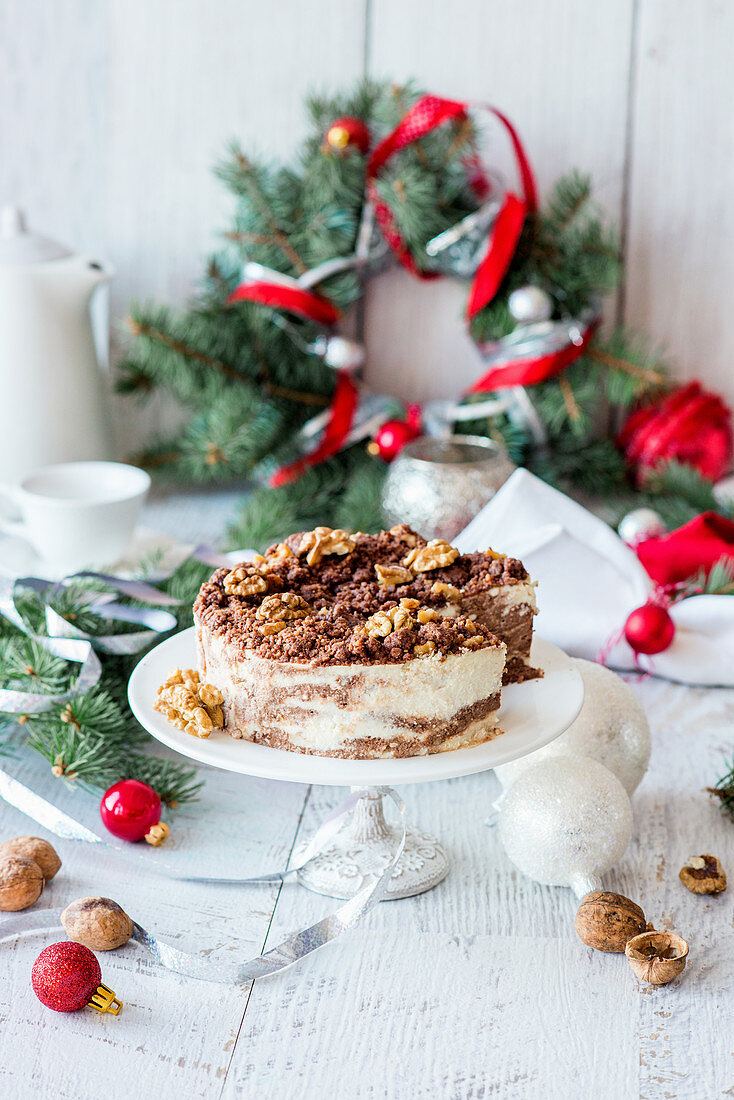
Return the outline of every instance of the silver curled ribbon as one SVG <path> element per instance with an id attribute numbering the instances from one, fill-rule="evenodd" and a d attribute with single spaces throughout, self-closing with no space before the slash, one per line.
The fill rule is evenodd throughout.
<path id="1" fill-rule="evenodd" d="M 175 629 L 177 622 L 174 614 L 163 609 L 181 606 L 181 602 L 154 587 L 149 581 L 163 582 L 172 575 L 173 570 L 150 573 L 147 581 L 124 578 L 85 569 L 58 582 L 32 576 L 0 579 L 0 614 L 44 649 L 56 656 L 81 665 L 79 675 L 66 692 L 53 694 L 0 688 L 0 711 L 19 715 L 40 713 L 91 689 L 98 683 L 102 672 L 97 652 L 129 656 L 141 652 L 162 635 Z M 52 599 L 68 585 L 79 580 L 89 580 L 101 583 L 123 595 L 154 606 L 144 608 L 132 607 L 119 603 L 111 593 L 89 593 L 88 610 L 102 620 L 116 620 L 139 625 L 144 629 L 124 633 L 92 634 L 80 629 L 59 614 L 51 605 Z M 31 632 L 15 605 L 15 591 L 18 586 L 33 590 L 44 600 L 47 635 L 38 635 Z M 188 555 L 214 568 L 231 564 L 231 559 L 214 551 L 206 545 L 199 545 Z"/>
<path id="2" fill-rule="evenodd" d="M 406 811 L 404 802 L 391 787 L 374 788 L 393 802 L 400 816 L 401 831 L 393 856 L 376 879 L 326 917 L 304 929 L 292 933 L 273 949 L 245 962 L 218 962 L 206 956 L 187 953 L 164 942 L 135 922 L 132 938 L 151 954 L 159 964 L 170 970 L 191 978 L 229 984 L 242 984 L 277 972 L 291 966 L 353 927 L 381 901 L 403 850 L 406 833 Z M 134 861 L 139 866 L 144 862 L 150 869 L 150 862 L 132 852 L 128 853 L 112 845 L 0 770 L 0 796 L 62 838 L 103 845 Z M 162 865 L 155 868 L 172 877 L 193 881 L 244 885 L 283 882 L 319 855 L 342 826 L 359 799 L 369 792 L 361 789 L 354 792 L 329 814 L 306 847 L 297 863 L 283 871 L 270 872 L 247 878 L 219 878 L 195 876 Z M 0 920 L 0 944 L 10 942 L 25 934 L 42 931 L 57 934 L 61 908 L 23 912 Z"/>

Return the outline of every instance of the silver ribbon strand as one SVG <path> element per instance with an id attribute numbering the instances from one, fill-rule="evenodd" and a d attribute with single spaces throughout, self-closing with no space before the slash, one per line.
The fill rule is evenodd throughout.
<path id="1" fill-rule="evenodd" d="M 401 832 L 391 860 L 376 879 L 326 917 L 304 929 L 292 933 L 270 951 L 243 962 L 219 962 L 204 955 L 186 953 L 160 940 L 150 932 L 134 921 L 133 939 L 145 949 L 165 968 L 191 978 L 229 984 L 242 984 L 287 968 L 314 952 L 351 928 L 381 901 L 403 850 L 406 833 L 406 812 L 404 802 L 392 788 L 375 788 L 394 803 L 400 816 Z M 79 841 L 113 846 L 0 770 L 0 796 L 60 837 Z M 168 875 L 193 881 L 239 884 L 279 883 L 305 866 L 326 847 L 366 790 L 360 790 L 353 793 L 330 813 L 307 846 L 298 862 L 285 870 L 239 879 L 219 879 L 184 874 L 163 866 L 155 868 Z M 0 944 L 11 942 L 25 934 L 42 931 L 58 935 L 61 908 L 15 914 L 0 921 Z M 142 858 L 115 848 L 114 850 L 140 864 Z"/>

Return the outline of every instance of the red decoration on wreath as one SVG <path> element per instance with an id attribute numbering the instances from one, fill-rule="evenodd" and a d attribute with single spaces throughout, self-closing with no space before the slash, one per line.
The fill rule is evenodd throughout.
<path id="1" fill-rule="evenodd" d="M 152 827 L 161 821 L 161 799 L 154 789 L 142 781 L 131 779 L 124 779 L 111 786 L 102 797 L 100 805 L 100 816 L 106 828 L 116 837 L 130 841 L 138 841 L 144 839 Z"/>
<path id="2" fill-rule="evenodd" d="M 362 120 L 353 116 L 345 116 L 336 119 L 331 123 L 325 135 L 324 146 L 325 151 L 341 152 L 355 147 L 363 156 L 367 151 L 370 144 L 370 134 L 368 128 Z"/>
<path id="3" fill-rule="evenodd" d="M 624 625 L 624 635 L 628 643 L 636 654 L 654 655 L 665 650 L 672 644 L 675 633 L 675 625 L 667 609 L 659 604 L 648 603 L 630 613 Z"/>
<path id="4" fill-rule="evenodd" d="M 99 1011 L 118 1015 L 122 1005 L 112 990 L 103 985 L 100 965 L 96 957 L 90 949 L 76 942 L 66 941 L 49 945 L 38 956 L 32 968 L 31 983 L 36 996 L 47 1007 L 58 1012 L 74 1012 L 88 1005 Z"/>
<path id="5" fill-rule="evenodd" d="M 407 443 L 418 437 L 421 433 L 421 418 L 419 406 L 409 406 L 405 420 L 391 419 L 384 422 L 377 430 L 367 448 L 369 453 L 382 459 L 386 462 L 391 462 Z"/>
<path id="6" fill-rule="evenodd" d="M 638 483 L 642 481 L 646 472 L 667 461 L 674 460 L 695 467 L 706 479 L 717 480 L 726 472 L 731 462 L 734 448 L 730 410 L 719 395 L 705 391 L 697 380 L 675 390 L 662 400 L 637 410 L 627 419 L 618 437 L 618 444 L 623 450 L 635 473 Z"/>

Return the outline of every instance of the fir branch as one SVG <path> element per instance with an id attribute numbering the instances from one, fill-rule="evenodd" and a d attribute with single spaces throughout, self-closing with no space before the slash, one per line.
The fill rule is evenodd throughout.
<path id="1" fill-rule="evenodd" d="M 725 764 L 726 772 L 720 778 L 714 786 L 705 788 L 707 792 L 720 800 L 721 809 L 726 813 L 734 820 L 734 757 Z"/>
<path id="2" fill-rule="evenodd" d="M 45 649 L 36 639 L 20 634 L 15 641 L 9 642 L 0 657 L 0 681 L 16 690 L 51 695 L 60 693 L 66 690 L 71 681 L 71 667 L 68 662 Z"/>

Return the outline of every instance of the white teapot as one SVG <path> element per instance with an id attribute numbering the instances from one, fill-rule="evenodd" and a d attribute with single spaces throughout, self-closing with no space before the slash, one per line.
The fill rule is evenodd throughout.
<path id="1" fill-rule="evenodd" d="M 36 467 L 62 461 L 111 458 L 112 445 L 104 384 L 98 363 L 89 304 L 95 288 L 111 278 L 115 272 L 46 238 L 27 232 L 21 211 L 13 206 L 2 209 L 0 226 L 0 482 L 14 484 Z"/>

